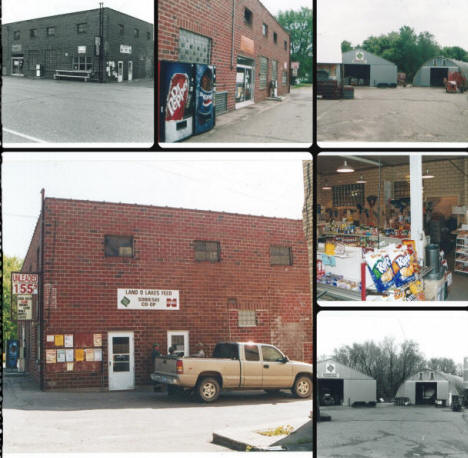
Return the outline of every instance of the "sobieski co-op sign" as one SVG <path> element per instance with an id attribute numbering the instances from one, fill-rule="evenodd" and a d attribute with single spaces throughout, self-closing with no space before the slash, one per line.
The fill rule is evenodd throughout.
<path id="1" fill-rule="evenodd" d="M 179 291 L 177 290 L 136 289 L 117 289 L 117 308 L 121 310 L 179 310 L 180 306 L 179 299 Z"/>

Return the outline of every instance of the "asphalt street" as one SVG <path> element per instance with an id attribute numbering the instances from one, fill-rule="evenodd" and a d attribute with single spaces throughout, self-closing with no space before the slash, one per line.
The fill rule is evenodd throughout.
<path id="1" fill-rule="evenodd" d="M 36 80 L 4 76 L 2 88 L 2 111 L 3 143 L 147 143 L 152 145 L 154 141 L 154 92 L 152 80 L 102 84 L 89 82 L 42 80 Z"/>
<path id="2" fill-rule="evenodd" d="M 443 88 L 403 87 L 382 89 L 369 87 L 355 87 L 355 99 L 326 100 L 322 99 L 317 100 L 317 132 L 318 142 L 352 141 L 367 142 L 459 142 L 468 143 L 468 93 L 446 93 Z"/>
<path id="3" fill-rule="evenodd" d="M 49 453 L 58 452 L 62 453 L 81 452 L 97 453 L 102 452 L 114 453 L 147 452 L 230 452 L 230 449 L 212 443 L 213 432 L 220 429 L 241 427 L 247 428 L 278 421 L 279 427 L 285 420 L 299 416 L 306 421 L 312 406 L 311 400 L 297 400 L 287 391 L 269 395 L 262 391 L 224 392 L 215 404 L 207 405 L 191 399 L 169 396 L 165 393 L 154 393 L 150 387 L 142 387 L 135 391 L 117 392 L 41 392 L 28 376 L 8 376 L 4 379 L 3 402 L 4 452 L 15 453 L 29 453 L 36 452 Z"/>
<path id="4" fill-rule="evenodd" d="M 312 98 L 312 86 L 292 89 L 290 95 L 281 102 L 265 101 L 250 105 L 234 112 L 228 113 L 220 116 L 214 129 L 206 133 L 189 138 L 184 142 L 191 143 L 302 143 L 312 144 L 312 115 L 313 111 Z"/>
<path id="5" fill-rule="evenodd" d="M 317 427 L 317 457 L 366 457 L 379 458 L 402 457 L 449 457 L 460 458 L 468 456 L 468 412 L 452 412 L 450 408 L 437 408 L 433 406 L 424 406 L 396 407 L 390 404 L 369 408 L 325 407 L 321 408 L 321 414 L 330 414 L 333 419 L 329 422 L 319 423 Z"/>

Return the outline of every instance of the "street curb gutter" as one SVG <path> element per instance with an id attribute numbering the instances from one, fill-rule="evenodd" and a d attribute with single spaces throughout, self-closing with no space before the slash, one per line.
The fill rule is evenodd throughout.
<path id="1" fill-rule="evenodd" d="M 213 438 L 212 442 L 215 444 L 229 448 L 238 451 L 246 451 L 246 450 L 248 446 L 253 447 L 250 444 L 230 438 L 217 433 L 213 433 Z"/>

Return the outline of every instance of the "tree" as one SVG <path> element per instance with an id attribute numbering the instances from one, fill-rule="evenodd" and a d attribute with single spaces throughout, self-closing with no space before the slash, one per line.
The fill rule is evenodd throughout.
<path id="1" fill-rule="evenodd" d="M 442 48 L 441 53 L 441 55 L 450 58 L 468 62 L 468 52 L 463 49 L 463 48 L 457 46 L 453 46 L 451 47 L 446 47 Z"/>
<path id="2" fill-rule="evenodd" d="M 12 299 L 11 292 L 11 272 L 20 271 L 23 263 L 23 260 L 16 257 L 10 257 L 3 254 L 3 290 L 2 313 L 3 320 L 2 324 L 3 334 L 3 341 L 5 342 L 9 339 L 17 339 L 17 323 L 11 320 L 11 303 Z"/>
<path id="3" fill-rule="evenodd" d="M 427 368 L 430 369 L 444 372 L 450 374 L 457 375 L 457 366 L 453 360 L 448 358 L 432 358 L 427 361 Z"/>
<path id="4" fill-rule="evenodd" d="M 291 10 L 279 12 L 277 18 L 278 23 L 290 34 L 290 43 L 291 61 L 298 61 L 300 65 L 298 73 L 299 77 L 312 81 L 312 51 L 313 42 L 312 35 L 312 26 L 313 22 L 312 9 L 303 7 L 299 11 Z"/>
<path id="5" fill-rule="evenodd" d="M 342 53 L 344 53 L 348 51 L 353 50 L 353 47 L 349 41 L 344 40 L 344 41 L 341 42 L 341 49 Z"/>

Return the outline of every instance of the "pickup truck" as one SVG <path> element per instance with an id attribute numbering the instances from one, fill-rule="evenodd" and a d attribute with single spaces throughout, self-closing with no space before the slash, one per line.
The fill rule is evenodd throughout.
<path id="1" fill-rule="evenodd" d="M 209 403 L 216 401 L 220 394 L 221 390 L 253 390 L 260 389 L 269 392 L 274 392 L 283 389 L 290 389 L 295 396 L 301 398 L 309 398 L 312 393 L 312 365 L 307 363 L 291 361 L 277 348 L 273 345 L 260 343 L 241 343 L 223 342 L 216 345 L 211 358 L 189 357 L 159 356 L 154 359 L 154 371 L 151 375 L 152 383 L 166 385 L 169 394 L 190 390 L 195 391 L 201 401 Z"/>

